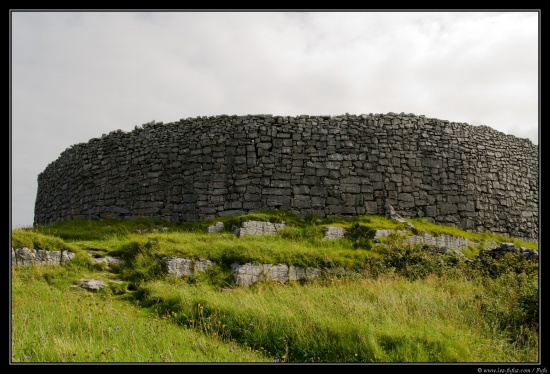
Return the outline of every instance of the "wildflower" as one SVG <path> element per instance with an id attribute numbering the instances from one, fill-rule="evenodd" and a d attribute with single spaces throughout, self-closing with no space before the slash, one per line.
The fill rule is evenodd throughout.
<path id="1" fill-rule="evenodd" d="M 114 331 L 118 331 L 121 329 L 119 327 L 115 327 L 114 330 Z"/>

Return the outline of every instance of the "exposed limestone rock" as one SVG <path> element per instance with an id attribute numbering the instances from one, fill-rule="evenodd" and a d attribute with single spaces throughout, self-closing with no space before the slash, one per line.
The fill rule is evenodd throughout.
<path id="1" fill-rule="evenodd" d="M 59 265 L 61 262 L 68 261 L 74 258 L 75 254 L 69 251 L 63 251 L 62 260 L 60 251 L 35 250 L 24 247 L 24 248 L 12 249 L 12 259 L 11 257 L 12 266 L 25 266 L 34 264 L 37 265 Z"/>
<path id="2" fill-rule="evenodd" d="M 105 283 L 99 280 L 89 279 L 81 279 L 77 281 L 70 287 L 78 288 L 82 288 L 93 291 L 97 291 L 107 286 L 106 285 Z"/>
<path id="3" fill-rule="evenodd" d="M 274 233 L 284 228 L 287 225 L 283 222 L 281 223 L 277 223 L 258 221 L 247 221 L 243 222 L 238 232 L 238 236 L 242 237 L 246 235 L 264 235 Z"/>
<path id="4" fill-rule="evenodd" d="M 513 243 L 501 243 L 500 245 L 483 249 L 480 251 L 479 256 L 490 256 L 493 258 L 495 258 L 503 256 L 507 253 L 521 253 L 527 260 L 538 261 L 539 256 L 537 251 L 533 249 L 522 247 L 518 250 Z"/>
<path id="5" fill-rule="evenodd" d="M 402 234 L 406 235 L 410 233 L 409 232 L 404 230 L 376 230 L 375 233 L 374 239 L 378 239 L 382 237 L 387 237 L 394 233 Z"/>
<path id="6" fill-rule="evenodd" d="M 223 231 L 225 227 L 223 222 L 218 222 L 214 225 L 208 226 L 207 228 L 207 232 L 210 233 L 216 233 L 221 232 Z"/>
<path id="7" fill-rule="evenodd" d="M 196 261 L 195 262 L 195 271 L 197 272 L 201 272 L 206 270 L 214 265 L 215 264 L 211 261 L 207 259 L 202 258 Z"/>
<path id="8" fill-rule="evenodd" d="M 522 253 L 527 260 L 539 261 L 539 256 L 538 251 L 537 251 L 534 249 L 522 247 L 520 247 L 520 253 Z"/>
<path id="9" fill-rule="evenodd" d="M 422 233 L 424 234 L 410 236 L 406 238 L 406 242 L 410 244 L 425 244 L 436 247 L 451 249 L 462 249 L 467 248 L 471 245 L 477 244 L 465 238 L 446 235 L 432 236 L 426 233 Z"/>
<path id="10" fill-rule="evenodd" d="M 191 259 L 186 259 L 174 257 L 166 257 L 162 259 L 165 266 L 168 274 L 177 278 L 186 277 L 192 278 L 196 272 L 200 272 L 204 271 L 215 264 L 211 261 L 206 259 L 201 259 L 194 261 Z"/>
<path id="11" fill-rule="evenodd" d="M 464 238 L 445 235 L 433 236 L 427 233 L 422 233 L 424 234 L 406 236 L 405 241 L 406 243 L 415 245 L 418 244 L 424 244 L 435 247 L 447 249 L 462 249 L 467 248 L 471 245 L 476 245 L 476 243 Z M 382 237 L 386 237 L 396 232 L 402 234 L 407 234 L 407 232 L 402 230 L 376 230 L 374 238 L 377 239 Z"/>
<path id="12" fill-rule="evenodd" d="M 323 240 L 335 240 L 343 238 L 346 232 L 345 228 L 339 227 L 328 226 L 324 228 L 324 235 Z"/>
<path id="13" fill-rule="evenodd" d="M 99 257 L 95 257 L 93 253 L 89 251 L 88 250 L 88 255 L 90 256 L 92 263 L 105 263 L 106 265 L 106 270 L 112 270 L 117 266 L 123 265 L 126 263 L 125 262 L 122 258 L 118 257 L 109 256 Z"/>
<path id="14" fill-rule="evenodd" d="M 297 281 L 303 279 L 311 279 L 319 277 L 322 275 L 322 270 L 317 268 L 311 267 L 304 268 L 300 267 L 290 266 L 289 273 L 289 279 L 293 281 Z"/>
<path id="15" fill-rule="evenodd" d="M 286 264 L 270 265 L 272 264 L 254 265 L 249 263 L 242 265 L 234 263 L 231 267 L 236 284 L 240 286 L 248 286 L 259 281 L 276 281 L 284 284 L 290 280 L 310 279 L 318 277 L 323 273 L 320 269 L 309 267 L 305 269 L 300 267 L 290 266 L 290 269 Z"/>
<path id="16" fill-rule="evenodd" d="M 387 202 L 387 199 L 385 202 L 385 213 L 387 217 L 398 221 L 405 224 L 409 229 L 413 230 L 414 226 L 409 222 L 402 218 L 395 210 L 392 205 Z"/>
<path id="17" fill-rule="evenodd" d="M 172 257 L 164 257 L 163 260 L 168 274 L 178 278 L 183 277 L 192 277 L 194 273 L 194 268 L 192 259 L 187 259 Z"/>

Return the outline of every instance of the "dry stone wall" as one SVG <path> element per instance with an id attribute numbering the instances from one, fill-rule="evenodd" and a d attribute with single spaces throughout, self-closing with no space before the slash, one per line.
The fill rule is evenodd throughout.
<path id="1" fill-rule="evenodd" d="M 399 215 L 406 218 L 421 216 L 437 223 L 454 225 L 467 230 L 489 231 L 521 238 L 537 239 L 539 227 L 539 149 L 531 141 L 504 134 L 485 126 L 474 126 L 408 114 L 384 114 L 325 116 L 282 116 L 262 115 L 197 117 L 166 124 L 160 123 L 145 124 L 128 133 L 119 130 L 67 149 L 38 176 L 34 224 L 45 224 L 78 217 L 93 219 L 143 217 L 159 218 L 179 222 L 270 209 L 280 209 L 305 216 L 312 214 L 322 217 L 340 215 L 384 214 L 386 203 L 391 205 Z"/>

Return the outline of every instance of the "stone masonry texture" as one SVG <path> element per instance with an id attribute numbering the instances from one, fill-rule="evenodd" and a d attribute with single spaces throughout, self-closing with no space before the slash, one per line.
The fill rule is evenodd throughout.
<path id="1" fill-rule="evenodd" d="M 278 209 L 296 213 L 304 217 L 313 214 L 318 217 L 375 214 L 383 215 L 386 201 L 404 218 L 420 216 L 434 222 L 479 232 L 488 231 L 520 238 L 539 239 L 539 148 L 529 140 L 507 135 L 485 126 L 474 126 L 408 114 L 383 114 L 324 116 L 225 115 L 184 119 L 173 123 L 147 123 L 127 133 L 119 130 L 68 148 L 39 175 L 34 224 L 46 224 L 74 218 L 92 219 L 146 217 L 182 222 L 269 209 Z"/>

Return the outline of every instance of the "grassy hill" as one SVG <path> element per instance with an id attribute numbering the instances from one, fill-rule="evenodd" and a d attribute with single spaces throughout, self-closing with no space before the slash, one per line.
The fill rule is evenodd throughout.
<path id="1" fill-rule="evenodd" d="M 538 244 L 487 233 L 472 233 L 445 226 L 431 224 L 421 219 L 406 220 L 415 226 L 414 234 L 448 235 L 466 238 L 474 243 L 461 251 L 464 256 L 435 254 L 427 245 L 407 245 L 402 234 L 393 234 L 386 238 L 374 239 L 375 229 L 407 230 L 405 224 L 383 217 L 369 215 L 352 218 L 305 219 L 279 210 L 179 224 L 150 219 L 118 220 L 73 220 L 52 225 L 12 230 L 12 247 L 74 251 L 77 257 L 61 266 L 13 267 L 11 281 L 12 315 L 11 362 L 282 362 L 308 363 L 413 362 L 538 362 L 539 350 L 538 264 L 512 252 L 498 259 L 479 255 L 480 249 L 500 243 L 511 242 L 517 247 L 538 248 Z M 324 269 L 324 277 L 287 283 L 259 282 L 247 287 L 236 287 L 231 271 L 232 263 L 283 264 Z M 162 261 L 167 256 L 195 259 L 207 258 L 216 265 L 193 278 L 179 279 L 166 274 Z M 288 226 L 274 235 L 237 237 L 230 229 L 248 220 L 283 222 Z M 93 264 L 88 253 L 124 258 L 124 264 L 109 270 L 102 264 Z M 108 286 L 94 293 L 71 285 L 82 278 L 103 280 Z M 347 228 L 347 236 L 338 240 L 323 240 L 323 229 L 327 225 Z M 206 228 L 218 221 L 225 222 L 225 232 L 207 233 Z"/>

